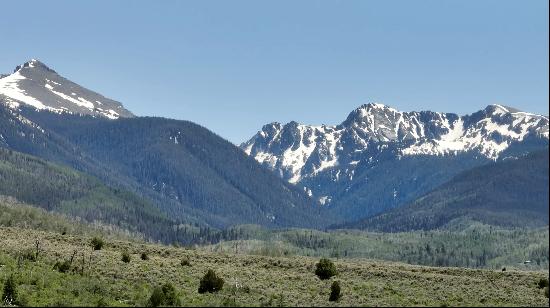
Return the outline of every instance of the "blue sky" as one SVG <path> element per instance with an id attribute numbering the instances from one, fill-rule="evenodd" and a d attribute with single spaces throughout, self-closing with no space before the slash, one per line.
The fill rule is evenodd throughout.
<path id="1" fill-rule="evenodd" d="M 239 143 L 249 138 L 266 123 L 296 121 L 309 124 L 339 124 L 353 108 L 368 102 L 381 102 L 405 111 L 418 110 L 471 113 L 493 103 L 508 105 L 531 112 L 548 114 L 549 51 L 548 46 L 548 0 L 512 1 L 365 1 L 220 1 L 2 1 L 0 8 L 0 72 L 10 72 L 17 65 L 31 58 L 39 59 L 69 79 L 121 102 L 137 115 L 153 115 L 193 121 L 205 126 L 233 142 Z"/>

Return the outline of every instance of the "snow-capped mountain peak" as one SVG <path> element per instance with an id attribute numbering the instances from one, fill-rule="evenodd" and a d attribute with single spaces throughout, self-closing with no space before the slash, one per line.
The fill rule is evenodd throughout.
<path id="1" fill-rule="evenodd" d="M 341 124 L 334 126 L 312 126 L 299 124 L 294 121 L 284 125 L 275 122 L 264 126 L 257 134 L 241 146 L 246 153 L 276 172 L 282 177 L 294 183 L 313 177 L 324 171 L 344 168 L 347 174 L 353 176 L 353 171 L 360 161 L 367 161 L 388 146 L 395 148 L 395 156 L 428 155 L 448 155 L 471 151 L 491 159 L 495 159 L 514 142 L 520 142 L 529 135 L 548 139 L 548 117 L 524 112 L 501 105 L 489 105 L 484 109 L 470 115 L 460 116 L 455 114 L 426 111 L 416 112 L 401 112 L 389 106 L 378 103 L 370 103 L 361 106 L 351 112 Z"/>
<path id="2" fill-rule="evenodd" d="M 40 69 L 48 71 L 55 73 L 55 71 L 54 71 L 48 67 L 48 66 L 36 59 L 32 59 L 20 65 L 16 66 L 16 67 L 13 72 L 15 73 L 20 70 L 26 68 L 31 68 Z"/>
<path id="3" fill-rule="evenodd" d="M 29 106 L 39 110 L 46 110 L 60 113 L 65 112 L 98 116 L 114 119 L 121 117 L 133 117 L 132 113 L 125 109 L 122 104 L 87 89 L 61 76 L 55 71 L 35 58 L 23 64 L 17 66 L 12 74 L 8 75 L 3 75 L 0 79 L 0 103 L 6 104 L 12 108 L 17 108 L 22 105 Z"/>

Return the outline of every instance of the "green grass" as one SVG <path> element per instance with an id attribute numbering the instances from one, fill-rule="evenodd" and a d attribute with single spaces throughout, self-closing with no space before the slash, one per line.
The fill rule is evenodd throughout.
<path id="1" fill-rule="evenodd" d="M 173 284 L 180 302 L 186 306 L 374 306 L 442 306 L 548 306 L 548 300 L 538 285 L 539 280 L 548 276 L 547 272 L 509 270 L 505 272 L 497 271 L 454 268 L 434 268 L 363 259 L 333 260 L 339 273 L 330 279 L 320 280 L 314 273 L 318 258 L 298 256 L 286 257 L 272 257 L 210 252 L 110 239 L 101 250 L 93 251 L 90 243 L 91 237 L 3 226 L 0 230 L 0 285 L 4 283 L 11 274 L 15 275 L 20 304 L 38 306 L 58 305 L 95 306 L 100 302 L 112 306 L 127 306 L 146 305 L 154 287 L 169 283 Z M 198 294 L 199 282 L 209 268 L 225 280 L 223 290 L 217 293 Z M 33 248 L 37 239 L 42 249 L 37 261 L 24 260 L 19 262 L 17 257 L 22 252 Z M 330 286 L 334 280 L 339 281 L 342 289 L 342 298 L 337 302 L 329 302 Z M 75 254 L 70 272 L 62 273 L 52 269 L 55 262 L 68 260 Z M 121 261 L 121 253 L 128 250 L 132 259 L 128 264 Z M 191 266 L 181 266 L 182 259 L 190 259 Z M 140 256 L 143 251 L 149 255 L 149 260 L 141 260 Z"/>
<path id="2" fill-rule="evenodd" d="M 20 202 L 13 198 L 0 195 L 0 226 L 9 227 L 15 227 L 31 229 L 76 235 L 99 236 L 106 238 L 129 239 L 133 240 L 143 238 L 143 235 L 136 233 L 132 233 L 117 226 L 104 224 L 99 222 L 89 223 L 85 222 L 78 218 L 59 213 L 50 212 L 43 209 L 28 205 Z"/>

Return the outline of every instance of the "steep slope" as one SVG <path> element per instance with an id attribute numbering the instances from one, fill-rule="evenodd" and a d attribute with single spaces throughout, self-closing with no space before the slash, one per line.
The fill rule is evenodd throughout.
<path id="1" fill-rule="evenodd" d="M 181 222 L 221 227 L 242 223 L 255 223 L 267 226 L 292 226 L 309 227 L 323 224 L 316 204 L 305 193 L 282 181 L 248 157 L 233 145 L 203 128 L 190 122 L 148 118 L 137 119 L 119 103 L 88 90 L 60 76 L 53 70 L 37 60 L 32 60 L 15 68 L 15 72 L 0 79 L 0 146 L 68 166 L 82 172 L 95 176 L 108 186 L 126 189 L 157 205 L 162 212 Z"/>
<path id="2" fill-rule="evenodd" d="M 549 205 L 549 163 L 548 150 L 541 150 L 517 159 L 509 159 L 464 171 L 448 182 L 415 201 L 411 204 L 356 223 L 347 224 L 345 227 L 391 232 L 418 230 L 429 230 L 443 227 L 455 220 L 473 220 L 488 224 L 509 227 L 534 227 L 548 225 Z"/>
<path id="3" fill-rule="evenodd" d="M 5 103 L 14 108 L 23 105 L 28 105 L 40 110 L 46 110 L 54 112 L 65 112 L 98 116 L 114 119 L 121 117 L 133 117 L 132 113 L 127 110 L 119 103 L 87 89 L 61 76 L 41 62 L 37 60 L 33 59 L 21 65 L 17 66 L 12 74 L 0 77 L 0 98 L 4 98 Z"/>
<path id="4" fill-rule="evenodd" d="M 98 120 L 65 115 L 62 121 L 57 121 L 52 114 L 36 113 L 34 118 L 42 127 L 47 127 L 60 134 L 94 158 L 103 162 L 116 172 L 124 174 L 165 197 L 187 207 L 203 212 L 202 218 L 217 226 L 224 226 L 240 223 L 256 223 L 275 226 L 315 226 L 320 222 L 318 210 L 315 205 L 304 193 L 282 181 L 230 143 L 194 123 L 160 118 L 144 118 L 122 119 L 116 121 Z"/>
<path id="5" fill-rule="evenodd" d="M 313 227 L 323 225 L 326 220 L 322 219 L 318 207 L 301 191 L 283 181 L 264 168 L 233 145 L 205 129 L 190 122 L 155 118 L 124 118 L 113 120 L 76 115 L 65 113 L 61 114 L 46 112 L 20 106 L 17 110 L 6 108 L 0 114 L 5 118 L 0 123 L 1 146 L 24 152 L 67 165 L 98 177 L 110 186 L 128 189 L 156 204 L 161 211 L 180 221 L 204 224 L 214 227 L 224 227 L 236 224 L 253 223 L 274 227 L 281 226 Z"/>
<path id="6" fill-rule="evenodd" d="M 285 125 L 274 123 L 266 125 L 252 138 L 240 146 L 245 152 L 289 182 L 298 184 L 309 194 L 322 203 L 329 206 L 332 213 L 345 220 L 374 214 L 407 203 L 448 180 L 460 171 L 511 155 L 517 155 L 548 145 L 548 117 L 521 112 L 508 107 L 493 105 L 471 115 L 459 116 L 455 114 L 426 111 L 420 112 L 402 112 L 380 104 L 366 104 L 351 112 L 345 121 L 336 126 L 309 126 L 291 122 Z"/>

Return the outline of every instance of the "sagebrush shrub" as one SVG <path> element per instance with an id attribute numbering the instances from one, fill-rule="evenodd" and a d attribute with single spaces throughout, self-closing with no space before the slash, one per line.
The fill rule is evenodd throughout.
<path id="1" fill-rule="evenodd" d="M 54 269 L 57 269 L 59 272 L 64 273 L 68 272 L 70 270 L 71 262 L 68 260 L 64 260 L 66 261 L 59 262 L 59 261 L 54 264 Z"/>
<path id="2" fill-rule="evenodd" d="M 23 260 L 27 260 L 33 262 L 34 262 L 37 260 L 37 256 L 35 252 L 31 249 L 29 249 L 21 253 L 21 255 L 20 255 Z"/>
<path id="3" fill-rule="evenodd" d="M 162 290 L 165 298 L 164 303 L 165 304 L 169 306 L 177 306 L 180 304 L 176 294 L 176 291 L 174 287 L 171 283 L 167 283 L 162 286 Z"/>
<path id="4" fill-rule="evenodd" d="M 122 256 L 121 260 L 125 263 L 129 263 L 131 260 L 130 254 L 126 251 L 124 251 L 123 253 L 122 251 Z"/>
<path id="5" fill-rule="evenodd" d="M 539 290 L 540 289 L 550 286 L 549 285 L 549 280 L 546 278 L 541 278 L 538 283 Z"/>
<path id="6" fill-rule="evenodd" d="M 210 292 L 211 293 L 216 292 L 222 289 L 223 288 L 224 280 L 220 277 L 218 277 L 214 271 L 210 269 L 207 272 L 200 281 L 200 285 L 198 291 L 200 293 Z"/>
<path id="7" fill-rule="evenodd" d="M 333 262 L 326 258 L 322 258 L 316 266 L 315 274 L 322 280 L 331 278 L 331 277 L 336 275 L 337 271 L 336 267 Z"/>
<path id="8" fill-rule="evenodd" d="M 341 295 L 341 290 L 340 285 L 338 281 L 334 281 L 331 286 L 331 292 L 329 297 L 329 301 L 337 301 L 340 299 Z"/>
<path id="9" fill-rule="evenodd" d="M 180 302 L 176 295 L 176 291 L 174 287 L 171 283 L 167 283 L 160 287 L 155 287 L 149 299 L 148 306 L 152 307 L 165 306 L 163 305 L 170 306 L 179 306 Z"/>
<path id="10" fill-rule="evenodd" d="M 165 297 L 163 292 L 161 288 L 159 287 L 155 287 L 157 288 L 154 288 L 149 300 L 148 306 L 153 307 L 157 307 L 163 304 L 165 300 Z"/>
<path id="11" fill-rule="evenodd" d="M 182 259 L 180 264 L 182 265 L 180 266 L 191 266 L 191 262 L 190 262 L 189 258 L 184 258 L 185 259 Z"/>
<path id="12" fill-rule="evenodd" d="M 104 245 L 104 241 L 100 238 L 99 237 L 95 237 L 91 239 L 91 244 L 94 250 L 100 250 L 102 249 Z"/>
<path id="13" fill-rule="evenodd" d="M 108 307 L 109 304 L 103 297 L 99 299 L 96 303 L 96 307 Z"/>

